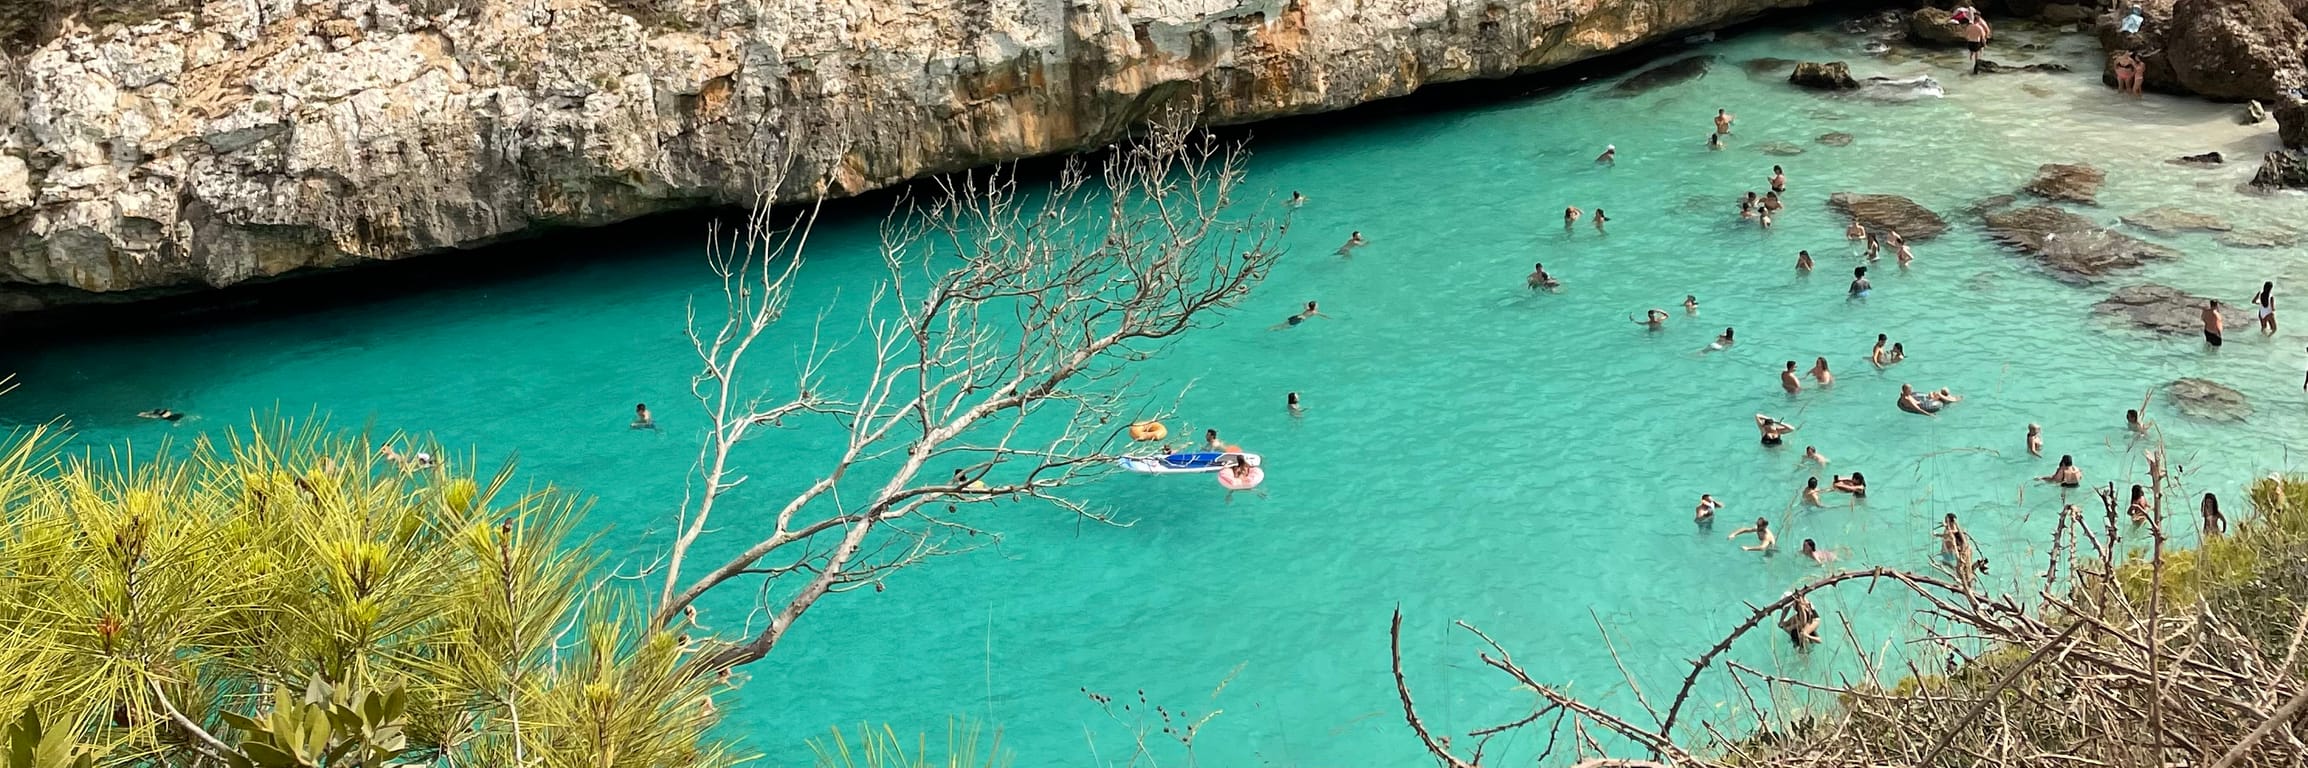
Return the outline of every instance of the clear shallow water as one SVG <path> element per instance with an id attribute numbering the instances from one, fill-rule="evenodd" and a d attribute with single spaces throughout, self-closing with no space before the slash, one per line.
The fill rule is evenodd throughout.
<path id="1" fill-rule="evenodd" d="M 1138 524 L 1108 529 L 1013 507 L 980 521 L 1006 535 L 1000 547 L 900 574 L 885 593 L 849 593 L 820 605 L 729 707 L 732 726 L 782 765 L 807 763 L 801 740 L 859 719 L 936 732 L 955 713 L 992 721 L 1026 766 L 1078 762 L 1129 740 L 1078 688 L 1222 715 L 1205 728 L 1196 753 L 1211 764 L 1361 765 L 1419 759 L 1386 675 L 1386 614 L 1402 605 L 1410 680 L 1434 725 L 1463 733 L 1528 698 L 1480 666 L 1452 618 L 1475 622 L 1510 647 L 1533 674 L 1583 696 L 1632 705 L 1595 625 L 1606 625 L 1629 669 L 1656 701 L 1670 694 L 1690 658 L 1757 603 L 1818 572 L 1790 553 L 1765 560 L 1722 539 L 1755 514 L 1842 553 L 1844 565 L 1925 565 L 1933 520 L 1955 511 L 1983 541 L 2003 583 L 2039 568 L 2057 498 L 2026 480 L 2051 468 L 2020 450 L 2024 424 L 2043 424 L 2050 454 L 2073 453 L 2094 482 L 2139 476 L 2120 419 L 2149 389 L 2180 376 L 2206 376 L 2243 390 L 2257 410 L 2244 425 L 2205 425 L 2151 404 L 2191 488 L 2232 493 L 2249 476 L 2294 466 L 2282 446 L 2308 423 L 2299 389 L 2302 334 L 2233 334 L 2225 350 L 2109 327 L 2087 309 L 2113 287 L 2152 280 L 2242 303 L 2261 279 L 2308 286 L 2308 251 L 2232 251 L 2201 235 L 2157 239 L 2188 255 L 2088 289 L 2060 285 L 1986 242 L 1968 202 L 2015 189 L 2043 162 L 2090 161 L 2110 173 L 2096 220 L 2168 203 L 2257 227 L 2300 218 L 2302 198 L 2238 196 L 2249 162 L 2209 171 L 2167 166 L 2165 158 L 2216 149 L 2243 160 L 2272 145 L 2271 128 L 2234 126 L 2227 108 L 2161 98 L 2121 101 L 2088 74 L 1958 77 L 1949 59 L 1882 62 L 1836 33 L 1761 29 L 1704 49 L 1722 58 L 1706 78 L 1626 100 L 1592 87 L 1294 137 L 1290 123 L 1259 130 L 1253 183 L 1311 196 L 1290 231 L 1293 253 L 1245 310 L 1151 365 L 1148 378 L 1191 387 L 1181 413 L 1269 457 L 1268 498 L 1224 499 L 1207 481 L 1123 477 L 1086 491 Z M 88 446 L 225 428 L 256 410 L 333 413 L 339 425 L 427 431 L 600 498 L 591 521 L 644 557 L 678 503 L 701 421 L 686 403 L 685 302 L 714 296 L 697 236 L 619 258 L 326 311 L 72 344 L 6 359 L 24 388 L 0 401 L 0 419 L 22 423 L 64 415 Z M 1957 228 L 1923 244 L 1908 274 L 1883 261 L 1865 303 L 1842 298 L 1853 254 L 1822 200 L 1833 190 L 1902 193 L 1946 215 Z M 1735 65 L 1755 56 L 1850 59 L 1858 75 L 1934 74 L 1948 98 L 1896 106 L 1802 94 Z M 793 317 L 855 302 L 877 274 L 872 214 L 821 226 Z M 1804 443 L 1873 481 L 1864 506 L 1790 513 Z M 1850 650 L 1831 643 L 1805 659 L 1761 632 L 1733 654 L 1745 663 L 1823 680 L 1851 670 Z M 1903 603 L 1854 591 L 1820 601 L 1873 649 L 1902 637 Z M 1736 220 L 1738 194 L 1761 189 L 1774 162 L 1791 175 L 1790 209 L 1768 233 Z M 1901 381 L 1971 396 L 1936 420 L 1897 413 L 1890 404 Z M 1776 387 L 1780 363 L 1826 355 L 1839 384 L 1790 399 Z M 759 446 L 750 460 L 767 487 L 777 465 L 811 455 L 807 434 Z M 1804 426 L 1784 450 L 1759 449 L 1749 416 L 1761 409 Z M 1876 332 L 1907 343 L 1910 361 L 1878 374 L 1863 359 Z M 1560 229 L 1562 206 L 1609 209 L 1611 234 Z M 1543 259 L 1569 290 L 1535 297 L 1521 287 L 1531 261 Z M 1695 530 L 1688 515 L 1702 491 L 1730 504 L 1712 531 Z M 1717 107 L 1741 116 L 1729 150 L 1703 149 Z M 1309 298 L 1334 317 L 1287 331 L 1266 330 Z M 665 429 L 652 435 L 623 428 L 633 402 L 652 402 Z M 2079 37 L 2036 55 L 2099 71 Z M 1667 331 L 1647 334 L 1624 318 L 1654 305 L 1675 311 Z M 200 415 L 175 429 L 131 416 L 158 404 Z M 1372 240 L 1349 262 L 1327 255 L 1356 228 Z M 1717 723 L 1734 717 L 1713 689 L 1692 710 Z M 1728 324 L 1741 342 L 1727 353 L 1694 354 Z M 1819 257 L 1816 276 L 1793 273 L 1797 248 Z M 1614 168 L 1589 163 L 1605 142 L 1621 149 Z M 1848 148 L 1813 143 L 1829 130 L 1857 136 Z M 1762 155 L 1765 141 L 1792 142 L 1801 156 Z M 1281 403 L 1295 389 L 1309 408 L 1293 420 Z M 1686 292 L 1703 302 L 1697 319 L 1674 307 Z"/>

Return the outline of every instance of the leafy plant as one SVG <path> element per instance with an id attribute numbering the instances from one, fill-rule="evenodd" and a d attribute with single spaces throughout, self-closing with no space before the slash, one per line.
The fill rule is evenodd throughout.
<path id="1" fill-rule="evenodd" d="M 396 688 L 384 693 L 334 686 L 317 676 L 311 680 L 302 699 L 293 699 L 286 687 L 275 688 L 273 709 L 260 719 L 222 712 L 223 721 L 247 735 L 227 761 L 237 768 L 310 768 L 360 766 L 381 766 L 408 751 L 408 742 L 400 722 L 409 702 L 403 690 Z"/>
<path id="2" fill-rule="evenodd" d="M 80 748 L 71 732 L 45 729 L 36 709 L 27 707 L 18 719 L 5 728 L 5 738 L 8 757 L 7 768 L 93 768 L 95 761 L 94 755 Z"/>

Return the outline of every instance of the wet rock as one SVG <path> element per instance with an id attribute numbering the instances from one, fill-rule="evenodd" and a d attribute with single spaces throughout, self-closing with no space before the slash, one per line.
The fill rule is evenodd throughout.
<path id="1" fill-rule="evenodd" d="M 1947 231 L 1949 225 L 1937 214 L 1907 198 L 1895 195 L 1836 192 L 1828 197 L 1828 205 L 1840 214 L 1858 221 L 1871 231 L 1895 230 L 1911 242 L 1931 239 Z"/>
<path id="2" fill-rule="evenodd" d="M 1851 134 L 1842 132 L 1831 132 L 1818 136 L 1815 140 L 1818 144 L 1834 147 L 1848 146 L 1854 142 L 1856 137 Z"/>
<path id="3" fill-rule="evenodd" d="M 1790 142 L 1780 141 L 1769 141 L 1758 145 L 1758 150 L 1767 155 L 1778 156 L 1792 156 L 1801 154 L 1806 150 Z"/>
<path id="4" fill-rule="evenodd" d="M 2249 184 L 2261 189 L 2308 189 L 2308 164 L 2299 153 L 2287 150 L 2270 151 L 2264 156 L 2262 164 Z"/>
<path id="5" fill-rule="evenodd" d="M 2215 151 L 2194 155 L 2186 156 L 2169 161 L 2174 164 L 2203 166 L 2218 165 L 2223 163 L 2224 159 L 2220 152 Z"/>
<path id="6" fill-rule="evenodd" d="M 1711 55 L 1697 55 L 1688 57 L 1640 72 L 1616 84 L 1606 96 L 1617 98 L 1631 98 L 1651 91 L 1701 78 L 1708 72 L 1715 57 Z"/>
<path id="7" fill-rule="evenodd" d="M 1846 64 L 1840 61 L 1828 62 L 1806 62 L 1796 63 L 1788 82 L 1800 87 L 1821 90 L 1856 90 L 1861 86 L 1853 79 Z"/>
<path id="8" fill-rule="evenodd" d="M 1975 200 L 1966 210 L 1976 214 L 2007 207 L 2016 202 L 2018 198 L 2016 195 L 2005 194 L 1987 197 Z"/>
<path id="9" fill-rule="evenodd" d="M 2192 93 L 2216 99 L 2266 99 L 2304 83 L 2301 55 L 2303 41 L 2308 41 L 2308 29 L 2289 12 L 2283 0 L 2175 0 L 2171 8 L 2171 26 L 2165 41 L 2176 84 Z"/>
<path id="10" fill-rule="evenodd" d="M 2190 377 L 2178 379 L 2166 385 L 2165 392 L 2168 399 L 2179 412 L 2191 418 L 2222 422 L 2240 422 L 2249 418 L 2254 412 L 2245 396 L 2231 387 L 2206 379 Z"/>
<path id="11" fill-rule="evenodd" d="M 2199 334 L 2203 329 L 2202 312 L 2207 301 L 2206 297 L 2196 296 L 2173 287 L 2157 284 L 2142 284 L 2122 288 L 2092 306 L 2096 312 L 2123 320 L 2132 327 L 2160 334 L 2181 335 Z M 2223 332 L 2244 329 L 2252 324 L 2251 319 L 2232 309 L 2222 311 Z"/>
<path id="12" fill-rule="evenodd" d="M 1981 58 L 1976 62 L 1972 70 L 1974 74 L 1995 74 L 2033 72 L 2042 73 L 2064 73 L 2072 71 L 2068 66 L 2056 63 L 2040 63 L 2021 65 L 2008 65 Z"/>
<path id="13" fill-rule="evenodd" d="M 2054 163 L 2039 166 L 2036 177 L 2022 188 L 2023 192 L 2052 200 L 2078 202 L 2088 204 L 2096 204 L 2096 193 L 2105 180 L 2105 173 L 2092 166 L 2081 164 L 2062 164 Z"/>
<path id="14" fill-rule="evenodd" d="M 2120 28 L 2124 13 L 2112 13 L 2101 16 L 2094 29 L 2103 49 L 2108 52 L 2131 51 L 2138 55 L 2143 66 L 2143 89 L 2165 93 L 2184 94 L 2188 93 L 2176 80 L 2171 56 L 2166 45 L 2166 39 L 2172 27 L 2172 0 L 2141 0 L 2136 3 L 2143 11 L 2143 20 L 2138 32 L 2126 33 Z M 2102 82 L 2112 87 L 2115 82 L 2111 55 L 2103 65 Z"/>
<path id="15" fill-rule="evenodd" d="M 2256 99 L 2247 101 L 2244 113 L 2240 119 L 2241 124 L 2249 125 L 2262 123 L 2269 119 L 2270 115 L 2262 103 Z"/>
<path id="16" fill-rule="evenodd" d="M 2024 83 L 2019 87 L 2022 91 L 2038 98 L 2049 98 L 2056 94 L 2050 89 L 2034 83 Z"/>
<path id="17" fill-rule="evenodd" d="M 2094 9 L 2083 5 L 2056 3 L 2046 5 L 2032 16 L 2044 23 L 2059 26 L 2075 25 L 2091 19 L 2096 15 Z"/>
<path id="18" fill-rule="evenodd" d="M 1930 44 L 1959 46 L 1966 43 L 1961 34 L 1961 26 L 1952 22 L 1950 10 L 1926 7 L 1915 10 L 1908 17 L 1909 36 L 1916 41 Z"/>
<path id="19" fill-rule="evenodd" d="M 2298 98 L 2286 97 L 2278 100 L 2272 114 L 2278 125 L 2278 139 L 2284 147 L 2295 149 L 2308 149 L 2308 103 Z"/>
<path id="20" fill-rule="evenodd" d="M 2034 258 L 2057 278 L 2072 284 L 2087 284 L 2110 272 L 2137 267 L 2149 262 L 2177 258 L 2177 251 L 2110 230 L 2081 215 L 2048 206 L 2033 206 L 1984 214 L 1991 237 L 2006 246 Z"/>
<path id="21" fill-rule="evenodd" d="M 2292 247 L 2300 241 L 2298 234 L 2286 230 L 2276 229 L 2240 229 L 2220 235 L 2216 240 L 2222 245 L 2233 248 L 2260 249 Z"/>
<path id="22" fill-rule="evenodd" d="M 2188 211 L 2168 206 L 2160 206 L 2121 217 L 2121 221 L 2125 224 L 2161 234 L 2172 234 L 2190 231 L 2206 231 L 2223 232 L 2233 229 L 2226 221 L 2215 215 Z"/>
<path id="23" fill-rule="evenodd" d="M 1797 60 L 1773 57 L 1757 57 L 1742 61 L 1740 65 L 1747 74 L 1758 77 L 1775 77 L 1783 72 L 1787 72 L 1801 62 Z"/>
<path id="24" fill-rule="evenodd" d="M 1927 98 L 1938 98 L 1944 96 L 1944 91 L 1939 82 L 1928 76 L 1915 76 L 1904 78 L 1870 77 L 1860 82 L 1861 87 L 1856 93 L 1863 97 L 1879 101 L 1896 102 L 1912 101 Z"/>

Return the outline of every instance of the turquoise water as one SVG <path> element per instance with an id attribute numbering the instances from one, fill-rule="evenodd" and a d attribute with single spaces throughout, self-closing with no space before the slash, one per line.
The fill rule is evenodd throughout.
<path id="1" fill-rule="evenodd" d="M 860 719 L 937 732 L 952 714 L 991 721 L 1028 766 L 1126 754 L 1131 730 L 1094 706 L 1081 688 L 1198 713 L 1222 707 L 1194 749 L 1209 764 L 1362 765 L 1421 759 L 1396 707 L 1385 655 L 1388 611 L 1402 605 L 1410 680 L 1435 726 L 1460 733 L 1508 715 L 1530 698 L 1481 666 L 1453 618 L 1483 626 L 1538 677 L 1602 702 L 1632 706 L 1597 624 L 1654 701 L 1668 696 L 1692 657 L 1758 603 L 1819 572 L 1791 552 L 1767 559 L 1723 541 L 1742 521 L 1769 515 L 1787 547 L 1813 537 L 1852 565 L 1926 566 L 1938 516 L 1958 512 L 1997 565 L 1990 584 L 2031 578 L 2059 500 L 2027 480 L 2052 468 L 2020 450 L 2025 423 L 2043 424 L 2049 454 L 2073 453 L 2091 481 L 2131 482 L 2143 468 L 2122 434 L 2122 411 L 2171 378 L 2206 376 L 2244 391 L 2257 410 L 2244 424 L 2206 424 L 2150 404 L 2190 488 L 2233 493 L 2249 476 L 2294 467 L 2283 443 L 2308 424 L 2299 389 L 2302 334 L 2233 334 L 2224 350 L 2107 326 L 2088 307 L 2115 286 L 2151 280 L 2243 303 L 2261 280 L 2308 285 L 2308 251 L 2225 249 L 2203 234 L 2160 239 L 2188 255 L 2088 289 L 2061 285 L 1986 242 L 1967 203 L 2017 188 L 2040 162 L 2091 161 L 2110 172 L 2097 220 L 2164 203 L 2219 214 L 2244 227 L 2298 218 L 2300 197 L 2239 197 L 2249 166 L 2184 170 L 2161 161 L 2213 148 L 2246 159 L 2272 144 L 2271 129 L 2235 127 L 2221 107 L 2155 97 L 2123 102 L 2084 74 L 1959 77 L 1946 59 L 1866 60 L 1852 38 L 1809 30 L 1761 29 L 1705 48 L 1721 59 L 1706 78 L 1627 100 L 1588 86 L 1449 111 L 1359 120 L 1304 136 L 1305 122 L 1258 129 L 1251 183 L 1312 198 L 1290 228 L 1291 255 L 1243 311 L 1147 366 L 1147 379 L 1185 392 L 1180 413 L 1268 457 L 1267 497 L 1232 500 L 1204 479 L 1120 477 L 1085 491 L 1136 525 L 1109 528 L 1011 506 L 976 521 L 1004 535 L 999 546 L 896 576 L 885 593 L 853 592 L 823 602 L 725 709 L 773 765 L 806 764 L 803 739 Z M 258 410 L 331 413 L 341 425 L 429 432 L 600 498 L 591 522 L 644 560 L 678 504 L 703 420 L 687 402 L 686 302 L 716 296 L 695 235 L 631 253 L 331 309 L 72 343 L 14 356 L 23 389 L 0 400 L 0 420 L 69 419 L 87 446 L 226 428 Z M 1843 299 L 1853 252 L 1822 200 L 1834 190 L 1907 194 L 1957 223 L 1904 273 L 1885 260 L 1864 303 Z M 1752 56 L 1850 58 L 1860 76 L 1933 73 L 1948 97 L 1900 106 L 1809 95 L 1736 66 Z M 855 305 L 878 274 L 873 211 L 822 225 L 792 316 Z M 1865 505 L 1792 512 L 1805 443 L 1873 481 Z M 1821 599 L 1872 652 L 1910 633 L 1901 600 L 1854 591 Z M 1802 658 L 1761 632 L 1733 654 L 1746 664 L 1822 680 L 1853 671 L 1851 649 L 1836 642 Z M 1791 176 L 1789 210 L 1768 233 L 1738 221 L 1735 202 L 1777 163 Z M 760 444 L 747 456 L 764 492 L 806 480 L 777 470 L 813 455 L 810 435 Z M 1779 365 L 1825 355 L 1840 376 L 1835 388 L 1788 397 L 1776 385 Z M 1969 395 L 1937 420 L 1896 413 L 1891 403 L 1901 381 Z M 1803 425 L 1787 449 L 1760 449 L 1750 417 L 1762 410 Z M 1906 343 L 1910 360 L 1880 374 L 1864 362 L 1876 332 Z M 1610 211 L 1610 234 L 1559 226 L 1565 204 Z M 1709 153 L 1703 143 L 1715 108 L 1741 116 L 1729 150 Z M 1689 513 L 1703 491 L 1730 504 L 1713 530 L 1695 530 Z M 1521 283 L 1535 259 L 1568 284 L 1564 293 L 1531 295 Z M 2080 38 L 2033 54 L 2098 72 Z M 1286 332 L 1267 329 L 1308 299 L 1332 316 Z M 1713 686 L 1692 711 L 1718 724 L 1739 717 Z M 1652 306 L 1672 311 L 1668 329 L 1649 334 L 1625 319 Z M 197 415 L 175 428 L 131 416 L 160 404 Z M 635 401 L 652 403 L 663 431 L 624 428 Z M 1372 241 L 1349 261 L 1328 255 L 1353 229 Z M 1727 325 L 1741 341 L 1721 354 L 1696 353 Z M 1815 276 L 1792 271 L 1797 248 L 1819 257 Z M 1615 168 L 1589 163 L 1605 142 L 1620 148 Z M 1812 142 L 1829 130 L 1857 136 L 1848 148 Z M 742 596 L 708 609 L 735 625 Z M 1803 148 L 1795 157 L 1760 153 L 1768 140 Z M 1505 749 L 1534 753 L 1543 737 L 1523 735 Z M 1303 418 L 1283 410 L 1289 390 L 1306 398 Z M 1702 302 L 1695 319 L 1675 306 L 1688 293 Z"/>

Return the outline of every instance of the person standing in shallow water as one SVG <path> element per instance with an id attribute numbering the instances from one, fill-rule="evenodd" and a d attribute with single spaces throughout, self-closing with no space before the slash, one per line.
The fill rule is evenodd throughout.
<path id="1" fill-rule="evenodd" d="M 1775 193 L 1780 193 L 1785 191 L 1786 187 L 1786 178 L 1782 167 L 1778 165 L 1774 165 L 1772 169 L 1772 174 L 1768 181 L 1770 189 Z"/>
<path id="2" fill-rule="evenodd" d="M 1729 115 L 1725 109 L 1719 109 L 1717 114 L 1714 118 L 1715 133 L 1719 135 L 1731 133 L 1732 125 L 1736 117 Z"/>
<path id="3" fill-rule="evenodd" d="M 2202 312 L 2203 332 L 2207 344 L 2215 349 L 2222 346 L 2223 319 L 2219 311 L 2220 303 L 2217 299 L 2208 300 Z"/>
<path id="4" fill-rule="evenodd" d="M 1815 267 L 1814 262 L 1807 250 L 1799 250 L 1798 257 L 1796 261 L 1796 269 L 1800 272 L 1808 273 Z"/>
<path id="5" fill-rule="evenodd" d="M 1863 266 L 1858 266 L 1853 269 L 1854 278 L 1851 282 L 1848 291 L 1848 296 L 1853 299 L 1864 298 L 1871 292 L 1871 284 L 1866 277 L 1867 268 Z"/>
<path id="6" fill-rule="evenodd" d="M 2263 334 L 2273 336 L 2277 330 L 2273 297 L 2273 282 L 2263 282 L 2262 288 L 2255 294 L 2252 300 L 2255 307 L 2255 315 Z"/>
<path id="7" fill-rule="evenodd" d="M 1615 164 L 1615 145 L 1606 145 L 1605 149 L 1594 161 L 1596 164 L 1609 166 Z"/>
<path id="8" fill-rule="evenodd" d="M 1789 359 L 1786 364 L 1780 376 L 1782 387 L 1788 394 L 1793 395 L 1799 393 L 1802 388 L 1797 370 L 1797 362 Z"/>
<path id="9" fill-rule="evenodd" d="M 1829 369 L 1829 365 L 1824 356 L 1815 357 L 1815 362 L 1808 374 L 1822 387 L 1832 386 L 1834 379 Z"/>
<path id="10" fill-rule="evenodd" d="M 1719 151 L 1725 148 L 1722 140 L 1722 134 L 1718 133 L 1712 133 L 1708 140 L 1708 149 L 1712 151 Z"/>
<path id="11" fill-rule="evenodd" d="M 2042 450 L 2043 446 L 2040 426 L 2031 422 L 2027 427 L 2025 441 L 2027 452 L 2032 456 L 2039 458 L 2043 455 Z"/>
<path id="12" fill-rule="evenodd" d="M 657 429 L 650 413 L 645 404 L 637 404 L 635 408 L 635 416 L 630 425 L 630 429 Z"/>
<path id="13" fill-rule="evenodd" d="M 1526 283 L 1528 288 L 1532 290 L 1555 290 L 1560 288 L 1560 282 L 1549 274 L 1543 267 L 1543 263 L 1534 263 L 1534 270 L 1527 278 Z"/>
<path id="14" fill-rule="evenodd" d="M 1582 210 L 1574 206 L 1570 206 L 1566 208 L 1563 218 L 1564 220 L 1564 229 L 1566 233 L 1571 232 L 1576 222 L 1583 214 Z"/>
<path id="15" fill-rule="evenodd" d="M 1289 415 L 1295 418 L 1303 415 L 1303 408 L 1301 402 L 1299 393 L 1294 391 L 1287 394 L 1286 403 Z"/>
<path id="16" fill-rule="evenodd" d="M 1605 223 L 1609 220 L 1602 208 L 1598 207 L 1593 216 L 1592 223 L 1599 234 L 1605 233 Z"/>

